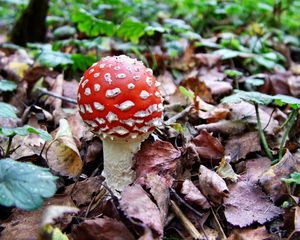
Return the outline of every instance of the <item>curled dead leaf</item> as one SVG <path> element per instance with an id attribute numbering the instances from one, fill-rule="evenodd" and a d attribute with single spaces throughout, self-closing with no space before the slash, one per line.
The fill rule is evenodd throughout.
<path id="1" fill-rule="evenodd" d="M 58 173 L 63 176 L 69 176 L 74 177 L 80 174 L 82 169 L 83 165 L 79 152 L 75 143 L 68 123 L 66 119 L 61 119 L 59 128 L 54 140 L 46 146 L 46 155 L 45 157 L 47 161 L 50 168 Z"/>
<path id="2" fill-rule="evenodd" d="M 200 191 L 193 183 L 191 180 L 187 179 L 183 182 L 183 184 L 181 190 L 181 192 L 184 196 L 185 194 L 184 198 L 188 203 L 197 205 L 204 209 L 209 209 L 210 207 L 210 205 L 206 198 Z"/>
<path id="3" fill-rule="evenodd" d="M 209 169 L 202 165 L 201 165 L 199 169 L 199 183 L 200 189 L 203 194 L 211 203 L 215 205 L 223 203 L 222 202 L 224 197 L 228 197 L 229 193 L 229 191 L 225 182 L 217 173 Z"/>
<path id="4" fill-rule="evenodd" d="M 269 194 L 272 200 L 276 202 L 278 200 L 287 194 L 288 194 L 287 189 L 285 183 L 280 179 L 283 178 L 287 178 L 289 177 L 291 173 L 300 171 L 300 160 L 294 156 L 287 150 L 280 162 L 270 167 L 267 171 L 262 174 L 259 180 L 259 181 L 263 188 L 265 192 Z"/>

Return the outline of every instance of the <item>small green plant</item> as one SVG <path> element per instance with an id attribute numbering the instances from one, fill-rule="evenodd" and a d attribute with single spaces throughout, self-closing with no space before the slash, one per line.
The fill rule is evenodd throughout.
<path id="1" fill-rule="evenodd" d="M 9 207 L 15 206 L 22 209 L 27 210 L 33 210 L 41 206 L 44 198 L 50 197 L 54 195 L 56 191 L 56 186 L 55 181 L 57 178 L 50 173 L 49 169 L 36 166 L 30 163 L 26 163 L 18 162 L 10 158 L 0 159 L 0 204 L 4 206 Z"/>
<path id="2" fill-rule="evenodd" d="M 0 128 L 0 135 L 7 137 L 8 137 L 8 144 L 5 152 L 5 156 L 8 157 L 10 154 L 11 142 L 12 144 L 13 137 L 17 135 L 22 136 L 26 136 L 31 133 L 40 136 L 43 140 L 48 141 L 52 140 L 52 136 L 47 132 L 43 130 L 34 128 L 34 127 L 27 125 L 26 125 L 22 127 L 12 128 Z"/>
<path id="3" fill-rule="evenodd" d="M 282 95 L 278 95 L 272 96 L 265 94 L 257 92 L 249 92 L 237 90 L 236 89 L 235 94 L 224 98 L 222 100 L 223 103 L 234 103 L 242 101 L 250 102 L 254 105 L 256 114 L 257 121 L 257 125 L 262 145 L 268 157 L 273 160 L 273 164 L 276 163 L 282 159 L 284 147 L 289 133 L 297 118 L 298 112 L 299 107 L 300 109 L 300 100 L 296 98 L 290 96 Z M 282 127 L 286 127 L 281 141 L 279 150 L 278 159 L 275 160 L 272 152 L 269 147 L 263 130 L 261 124 L 259 113 L 259 105 L 267 105 L 273 103 L 280 107 L 284 105 L 288 105 L 292 110 L 288 117 L 288 118 Z"/>

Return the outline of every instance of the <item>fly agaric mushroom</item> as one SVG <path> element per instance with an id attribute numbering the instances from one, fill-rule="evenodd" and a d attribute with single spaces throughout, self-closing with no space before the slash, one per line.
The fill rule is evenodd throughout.
<path id="1" fill-rule="evenodd" d="M 157 88 L 159 84 L 154 77 L 151 69 L 145 67 L 142 62 L 124 55 L 119 56 L 106 57 L 91 66 L 84 74 L 79 85 L 78 96 L 78 104 L 81 117 L 96 135 L 100 136 L 103 142 L 104 160 L 104 165 L 103 174 L 108 185 L 116 193 L 120 191 L 135 180 L 135 174 L 132 168 L 132 156 L 140 149 L 140 145 L 157 126 L 161 124 L 163 107 L 161 94 Z"/>

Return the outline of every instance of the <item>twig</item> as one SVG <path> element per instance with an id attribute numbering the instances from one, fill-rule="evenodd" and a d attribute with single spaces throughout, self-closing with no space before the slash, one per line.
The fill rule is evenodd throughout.
<path id="1" fill-rule="evenodd" d="M 265 136 L 263 131 L 260 119 L 259 112 L 258 104 L 256 103 L 254 103 L 256 115 L 257 121 L 257 125 L 260 137 L 261 142 L 263 147 L 265 151 L 265 152 L 270 159 L 273 160 L 273 156 L 271 151 L 269 147 Z"/>
<path id="2" fill-rule="evenodd" d="M 199 217 L 202 218 L 203 216 L 204 215 L 198 212 L 200 211 L 198 211 L 185 201 L 179 196 L 173 188 L 170 188 L 170 192 L 173 194 L 177 201 L 178 201 L 194 213 Z"/>
<path id="3" fill-rule="evenodd" d="M 75 99 L 71 98 L 58 95 L 52 92 L 51 92 L 39 87 L 36 88 L 44 95 L 48 95 L 51 96 L 55 98 L 57 98 L 72 104 L 77 104 L 77 101 Z"/>
<path id="4" fill-rule="evenodd" d="M 193 238 L 194 239 L 203 239 L 203 237 L 192 223 L 183 213 L 177 205 L 172 199 L 171 202 L 171 208 L 174 213 L 179 219 L 183 225 L 184 227 L 190 234 Z"/>
<path id="5" fill-rule="evenodd" d="M 213 208 L 211 208 L 211 211 L 213 215 L 216 222 L 218 228 L 222 236 L 222 239 L 225 239 L 223 240 L 227 239 L 226 234 L 225 234 L 223 229 L 216 215 L 216 213 L 215 213 Z"/>
<path id="6" fill-rule="evenodd" d="M 191 105 L 187 107 L 182 111 L 169 119 L 164 123 L 167 125 L 169 125 L 176 122 L 176 120 L 183 117 L 190 111 L 193 106 Z"/>

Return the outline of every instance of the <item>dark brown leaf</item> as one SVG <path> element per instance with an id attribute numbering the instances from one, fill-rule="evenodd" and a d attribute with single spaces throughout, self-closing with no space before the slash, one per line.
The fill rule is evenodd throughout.
<path id="1" fill-rule="evenodd" d="M 208 159 L 216 164 L 223 156 L 224 152 L 224 148 L 223 146 L 218 139 L 209 134 L 207 131 L 204 130 L 192 140 L 193 145 L 194 144 L 196 152 L 197 152 L 200 158 Z"/>
<path id="2" fill-rule="evenodd" d="M 129 240 L 134 240 L 135 238 L 134 237 L 129 231 L 123 223 L 111 218 L 99 218 L 97 219 L 89 220 L 85 220 L 84 222 L 80 224 L 73 230 L 71 235 L 73 240 Z"/>
<path id="3" fill-rule="evenodd" d="M 225 146 L 225 155 L 229 155 L 231 158 L 231 162 L 235 162 L 241 159 L 245 159 L 248 153 L 259 151 L 261 150 L 260 141 L 259 137 L 258 132 L 250 132 L 240 135 L 235 135 L 230 138 L 227 142 Z"/>
<path id="4" fill-rule="evenodd" d="M 266 195 L 257 184 L 247 180 L 246 178 L 243 178 L 235 184 L 229 186 L 230 193 L 229 197 L 224 200 L 225 212 L 225 216 L 228 222 L 235 226 L 244 227 L 248 226 L 256 222 L 262 224 L 267 222 L 278 216 L 282 213 L 281 209 L 273 205 L 272 201 L 269 201 Z"/>
<path id="5" fill-rule="evenodd" d="M 282 182 L 281 178 L 289 178 L 290 174 L 294 172 L 299 172 L 300 170 L 300 160 L 292 155 L 288 150 L 287 151 L 283 157 L 280 162 L 274 165 L 265 172 L 264 172 L 259 181 L 263 188 L 265 192 L 267 192 L 270 196 L 272 200 L 276 202 L 278 200 L 282 197 L 288 194 L 286 186 L 284 182 Z"/>
<path id="6" fill-rule="evenodd" d="M 79 206 L 84 206 L 88 205 L 91 201 L 94 195 L 98 193 L 102 187 L 103 178 L 101 176 L 97 176 L 95 177 L 91 177 L 83 181 L 78 182 L 68 186 L 65 191 L 66 194 L 70 195 L 76 206 L 81 207 Z"/>
<path id="7" fill-rule="evenodd" d="M 269 233 L 268 232 L 265 226 L 262 226 L 255 229 L 250 228 L 236 229 L 233 232 L 229 237 L 228 240 L 263 240 L 261 239 L 268 240 L 276 240 L 277 238 Z"/>
<path id="8" fill-rule="evenodd" d="M 120 208 L 129 219 L 137 220 L 143 224 L 151 229 L 156 236 L 163 236 L 163 223 L 161 220 L 160 212 L 158 208 L 151 200 L 147 194 L 140 185 L 136 184 L 124 189 L 121 195 Z"/>
<path id="9" fill-rule="evenodd" d="M 164 176 L 169 181 L 169 185 L 172 186 L 172 177 L 175 173 L 176 167 L 176 160 L 180 157 L 181 153 L 179 150 L 175 149 L 171 143 L 163 141 L 156 141 L 152 143 L 150 141 L 146 141 L 142 143 L 141 150 L 135 155 L 134 159 L 135 163 L 134 168 L 136 172 L 136 176 L 137 180 L 135 181 L 143 183 L 143 178 L 147 176 L 150 173 L 155 173 Z"/>

